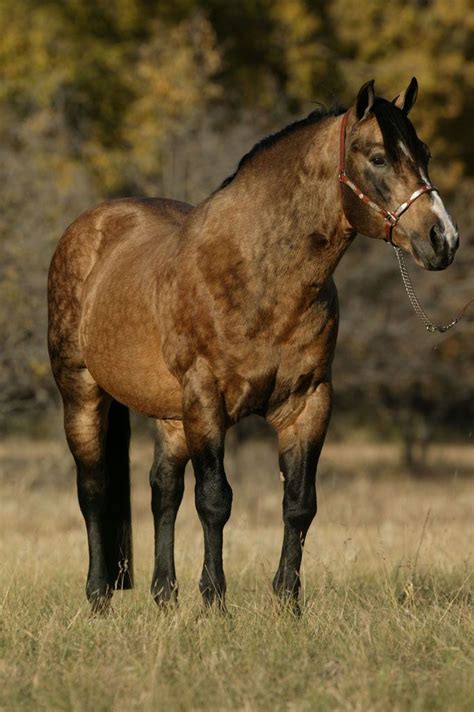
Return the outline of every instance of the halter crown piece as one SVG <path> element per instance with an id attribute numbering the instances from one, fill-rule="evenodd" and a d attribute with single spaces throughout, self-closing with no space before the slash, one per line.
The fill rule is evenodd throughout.
<path id="1" fill-rule="evenodd" d="M 395 211 L 391 212 L 381 207 L 361 190 L 347 175 L 345 168 L 345 155 L 346 129 L 349 111 L 343 115 L 341 124 L 340 137 L 339 174 L 338 178 L 340 183 L 348 186 L 357 196 L 361 201 L 383 217 L 385 222 L 385 228 L 386 240 L 393 245 L 392 234 L 394 228 L 397 224 L 401 216 L 419 197 L 425 193 L 434 191 L 439 192 L 438 189 L 429 182 L 423 181 L 423 185 L 412 193 L 410 197 L 398 207 Z"/>
<path id="2" fill-rule="evenodd" d="M 458 316 L 450 323 L 443 325 L 435 324 L 425 312 L 416 295 L 404 260 L 403 251 L 392 241 L 392 233 L 402 214 L 423 194 L 434 191 L 439 192 L 437 188 L 427 181 L 422 181 L 423 185 L 411 194 L 407 201 L 403 202 L 395 211 L 391 212 L 381 207 L 361 190 L 347 175 L 345 168 L 345 154 L 346 130 L 349 112 L 345 112 L 342 118 L 340 134 L 339 174 L 338 178 L 340 183 L 349 187 L 361 201 L 383 217 L 385 222 L 385 229 L 386 241 L 391 244 L 395 251 L 399 265 L 401 275 L 407 294 L 415 312 L 419 317 L 429 332 L 435 332 L 444 333 L 456 325 L 460 320 L 469 306 L 474 303 L 474 299 L 470 300 L 464 307 Z"/>

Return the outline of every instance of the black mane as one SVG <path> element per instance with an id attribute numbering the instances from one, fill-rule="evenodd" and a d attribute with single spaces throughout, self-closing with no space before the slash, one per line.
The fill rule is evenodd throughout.
<path id="1" fill-rule="evenodd" d="M 402 141 L 413 156 L 417 156 L 419 141 L 415 129 L 404 112 L 389 101 L 380 97 L 375 97 L 373 110 L 382 133 L 385 148 L 390 158 L 395 162 L 400 160 L 402 152 L 399 141 Z M 317 123 L 324 118 L 332 116 L 336 117 L 344 113 L 346 109 L 339 105 L 328 108 L 323 106 L 311 112 L 307 117 L 293 122 L 276 132 L 265 137 L 252 147 L 240 160 L 234 173 L 225 179 L 218 188 L 218 191 L 230 184 L 243 166 L 247 164 L 255 155 L 273 146 L 279 141 L 303 127 Z"/>
<path id="2" fill-rule="evenodd" d="M 338 116 L 344 113 L 346 109 L 338 105 L 328 109 L 323 106 L 311 112 L 307 117 L 295 121 L 278 131 L 265 137 L 252 147 L 253 148 L 244 155 L 239 162 L 236 171 L 231 175 L 225 179 L 219 187 L 219 189 L 223 188 L 230 184 L 242 167 L 252 159 L 257 154 L 273 146 L 280 140 L 290 135 L 299 129 L 309 125 L 315 124 L 324 118 L 332 116 Z"/>

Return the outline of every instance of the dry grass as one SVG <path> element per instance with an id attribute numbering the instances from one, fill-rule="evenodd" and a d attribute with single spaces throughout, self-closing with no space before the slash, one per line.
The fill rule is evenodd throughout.
<path id="1" fill-rule="evenodd" d="M 234 490 L 234 513 L 226 529 L 225 553 L 230 616 L 202 615 L 197 588 L 201 558 L 201 535 L 192 500 L 192 478 L 188 475 L 186 496 L 178 519 L 177 562 L 181 589 L 179 609 L 161 613 L 147 595 L 152 565 L 152 525 L 146 482 L 152 447 L 141 442 L 134 447 L 134 527 L 137 588 L 115 596 L 113 616 L 91 620 L 83 596 L 86 561 L 85 531 L 76 501 L 70 459 L 63 443 L 31 443 L 12 439 L 0 447 L 1 497 L 0 511 L 2 576 L 0 584 L 0 709 L 5 710 L 357 710 L 474 710 L 470 582 L 473 490 L 471 480 L 455 475 L 473 461 L 473 450 L 439 450 L 432 455 L 445 468 L 445 478 L 416 480 L 394 475 L 396 457 L 392 448 L 331 446 L 326 450 L 319 489 L 319 515 L 307 542 L 303 580 L 304 614 L 299 621 L 276 609 L 269 586 L 277 562 L 281 538 L 280 509 L 281 494 L 275 453 L 264 444 L 243 447 L 228 463 Z"/>

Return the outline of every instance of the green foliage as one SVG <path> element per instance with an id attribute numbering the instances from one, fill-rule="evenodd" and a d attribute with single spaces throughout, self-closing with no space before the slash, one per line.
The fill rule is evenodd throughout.
<path id="1" fill-rule="evenodd" d="M 64 160 L 77 159 L 88 168 L 105 194 L 141 188 L 160 173 L 160 155 L 164 144 L 177 125 L 186 126 L 216 103 L 236 109 L 249 106 L 262 112 L 307 107 L 312 100 L 339 97 L 349 102 L 360 84 L 373 74 L 383 91 L 399 93 L 413 72 L 419 76 L 423 99 L 417 112 L 417 124 L 443 162 L 443 179 L 449 184 L 465 172 L 472 172 L 474 137 L 472 125 L 474 64 L 470 50 L 474 40 L 474 21 L 468 0 L 440 0 L 408 4 L 400 0 L 391 3 L 369 0 L 361 6 L 349 0 L 307 2 L 303 0 L 248 0 L 234 4 L 219 0 L 162 0 L 158 3 L 141 0 L 121 0 L 112 4 L 87 0 L 3 0 L 0 6 L 1 125 L 5 129 L 11 120 L 26 122 L 30 131 L 48 135 L 62 125 Z"/>
<path id="2" fill-rule="evenodd" d="M 146 3 L 129 0 L 114 4 L 76 1 L 35 3 L 27 0 L 4 2 L 0 14 L 0 30 L 5 40 L 0 48 L 2 82 L 0 104 L 13 112 L 15 120 L 25 122 L 32 133 L 44 136 L 57 131 L 60 123 L 64 161 L 75 160 L 86 166 L 104 194 L 110 194 L 135 185 L 159 170 L 160 149 L 170 127 L 189 120 L 197 109 L 203 110 L 209 100 L 218 94 L 211 77 L 220 64 L 212 27 L 202 14 L 197 13 L 171 26 L 162 20 L 156 10 L 151 15 L 146 13 Z M 137 172 L 140 178 L 132 180 Z"/>
<path id="3" fill-rule="evenodd" d="M 464 254 L 469 254 L 473 220 L 469 209 L 474 191 L 474 125 L 471 118 L 474 112 L 474 17 L 468 0 L 428 0 L 418 3 L 340 0 L 159 0 L 0 0 L 0 174 L 2 190 L 0 229 L 0 420 L 50 402 L 54 389 L 48 370 L 45 346 L 45 284 L 47 267 L 54 245 L 67 224 L 102 197 L 132 194 L 163 194 L 192 201 L 203 199 L 231 170 L 253 141 L 289 120 L 294 113 L 307 113 L 318 100 L 351 102 L 361 83 L 375 76 L 381 93 L 397 95 L 415 73 L 420 81 L 420 99 L 413 112 L 416 125 L 435 155 L 432 178 L 444 188 L 451 188 L 464 178 L 463 197 L 456 213 L 464 229 Z M 364 293 L 359 253 L 353 251 L 343 261 L 346 282 L 360 293 L 363 305 L 370 304 L 374 318 L 359 338 L 354 298 L 344 304 L 349 336 L 341 332 L 340 364 L 350 355 L 354 373 L 343 375 L 345 394 L 362 393 L 355 375 L 369 362 L 374 397 L 380 405 L 384 401 L 375 375 L 391 367 L 375 347 L 385 340 L 384 303 L 372 299 L 388 269 L 378 257 L 372 262 L 370 286 Z M 459 372 L 465 385 L 473 373 L 465 354 L 471 331 L 464 329 L 464 338 L 451 332 L 436 352 L 436 372 L 445 393 L 457 398 L 461 388 L 452 375 Z M 467 300 L 468 270 L 450 271 L 456 284 L 444 312 L 449 316 Z M 410 392 L 415 379 L 412 362 L 408 359 L 400 386 L 391 389 L 391 399 Z M 432 392 L 429 376 L 424 376 L 421 391 Z M 437 289 L 424 289 L 431 303 Z M 428 345 L 422 353 L 434 363 Z"/>
<path id="4" fill-rule="evenodd" d="M 471 118 L 474 110 L 474 16 L 471 0 L 430 0 L 408 3 L 403 0 L 394 0 L 388 3 L 377 0 L 367 0 L 361 4 L 348 0 L 336 0 L 330 4 L 336 44 L 340 52 L 350 96 L 366 78 L 374 77 L 383 90 L 397 95 L 407 83 L 409 77 L 416 74 L 421 87 L 421 100 L 415 111 L 418 131 L 432 148 L 432 152 L 443 164 L 443 169 L 436 178 L 446 187 L 452 187 L 463 174 L 473 175 L 474 157 L 474 126 Z"/>

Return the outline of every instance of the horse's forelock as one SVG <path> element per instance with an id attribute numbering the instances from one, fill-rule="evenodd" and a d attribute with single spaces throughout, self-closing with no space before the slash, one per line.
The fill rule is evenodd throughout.
<path id="1" fill-rule="evenodd" d="M 376 98 L 374 105 L 374 113 L 382 133 L 385 148 L 391 160 L 395 162 L 400 161 L 404 152 L 403 145 L 415 161 L 417 159 L 418 147 L 418 138 L 415 130 L 405 113 L 391 102 L 381 98 Z"/>

